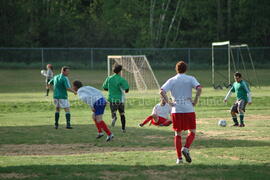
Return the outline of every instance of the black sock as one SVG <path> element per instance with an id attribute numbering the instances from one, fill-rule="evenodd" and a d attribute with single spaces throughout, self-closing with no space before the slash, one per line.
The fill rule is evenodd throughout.
<path id="1" fill-rule="evenodd" d="M 114 111 L 112 114 L 112 119 L 115 119 L 116 121 L 117 117 L 115 112 Z"/>
<path id="2" fill-rule="evenodd" d="M 69 112 L 67 113 L 66 114 L 66 126 L 69 127 L 71 126 L 70 122 L 71 116 Z"/>
<path id="3" fill-rule="evenodd" d="M 231 118 L 233 119 L 235 125 L 238 125 L 237 117 L 236 116 Z"/>
<path id="4" fill-rule="evenodd" d="M 46 92 L 46 96 L 50 95 L 49 94 L 49 89 L 47 89 Z"/>
<path id="5" fill-rule="evenodd" d="M 126 125 L 125 115 L 121 115 L 121 118 L 122 130 L 125 130 L 125 123 Z"/>
<path id="6" fill-rule="evenodd" d="M 55 125 L 58 125 L 59 117 L 60 117 L 60 113 L 59 112 L 55 112 Z"/>

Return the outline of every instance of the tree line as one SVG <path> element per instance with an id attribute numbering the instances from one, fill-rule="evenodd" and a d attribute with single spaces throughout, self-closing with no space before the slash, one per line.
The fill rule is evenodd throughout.
<path id="1" fill-rule="evenodd" d="M 170 48 L 193 47 L 209 47 L 213 41 L 222 41 L 229 40 L 233 43 L 246 43 L 252 46 L 270 46 L 270 0 L 0 0 L 0 47 L 71 47 L 124 48 Z"/>

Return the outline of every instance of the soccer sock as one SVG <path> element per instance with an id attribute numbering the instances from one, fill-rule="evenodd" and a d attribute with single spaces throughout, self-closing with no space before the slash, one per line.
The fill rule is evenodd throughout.
<path id="1" fill-rule="evenodd" d="M 195 133 L 194 132 L 190 132 L 187 137 L 186 140 L 185 148 L 186 146 L 186 148 L 190 148 L 190 147 L 192 143 L 195 138 Z"/>
<path id="2" fill-rule="evenodd" d="M 126 120 L 125 119 L 125 115 L 121 115 L 121 118 L 122 130 L 125 130 L 125 126 Z"/>
<path id="3" fill-rule="evenodd" d="M 102 122 L 97 122 L 101 128 L 105 131 L 108 136 L 112 135 L 111 134 L 111 131 L 109 130 L 107 126 L 103 120 L 100 121 Z"/>
<path id="4" fill-rule="evenodd" d="M 238 124 L 237 117 L 238 116 L 232 116 L 232 121 L 233 119 L 234 124 Z"/>
<path id="5" fill-rule="evenodd" d="M 46 92 L 46 96 L 50 95 L 49 94 L 49 89 L 47 89 Z"/>
<path id="6" fill-rule="evenodd" d="M 148 116 L 143 122 L 143 123 L 140 124 L 144 125 L 153 119 L 153 117 L 152 116 Z"/>
<path id="7" fill-rule="evenodd" d="M 70 127 L 71 126 L 70 122 L 71 116 L 69 112 L 66 112 L 66 116 L 65 114 L 66 118 L 66 123 L 67 127 Z"/>
<path id="8" fill-rule="evenodd" d="M 55 112 L 55 125 L 58 125 L 59 117 L 60 117 L 60 113 L 59 112 Z"/>
<path id="9" fill-rule="evenodd" d="M 98 124 L 96 120 L 94 120 L 96 127 L 98 131 L 98 133 L 102 133 L 102 130 L 99 124 L 99 122 Z"/>
<path id="10" fill-rule="evenodd" d="M 239 116 L 240 118 L 240 124 L 244 124 L 244 113 L 240 112 Z"/>
<path id="11" fill-rule="evenodd" d="M 173 122 L 168 120 L 164 122 L 163 125 L 164 126 L 168 126 Z"/>
<path id="12" fill-rule="evenodd" d="M 174 142 L 176 150 L 177 156 L 179 159 L 182 159 L 182 156 L 181 151 L 182 147 L 181 136 L 178 136 L 178 135 L 174 137 Z"/>
<path id="13" fill-rule="evenodd" d="M 117 119 L 116 114 L 115 112 L 112 112 L 112 119 Z"/>

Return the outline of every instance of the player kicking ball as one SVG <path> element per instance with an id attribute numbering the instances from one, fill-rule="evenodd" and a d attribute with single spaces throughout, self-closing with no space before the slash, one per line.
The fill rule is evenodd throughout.
<path id="1" fill-rule="evenodd" d="M 102 131 L 103 130 L 106 132 L 107 136 L 106 140 L 107 142 L 113 139 L 114 136 L 108 128 L 105 122 L 101 119 L 103 119 L 102 115 L 103 116 L 106 105 L 106 101 L 104 97 L 101 92 L 97 89 L 93 87 L 89 86 L 83 86 L 83 84 L 79 81 L 74 81 L 73 84 L 73 90 L 78 93 L 77 94 L 80 100 L 81 100 L 90 106 L 90 107 L 93 112 L 92 116 L 93 120 L 94 121 L 98 131 L 97 139 L 101 138 L 104 135 Z"/>
<path id="2" fill-rule="evenodd" d="M 160 103 L 156 104 L 154 107 L 152 111 L 152 114 L 146 118 L 143 122 L 138 125 L 141 127 L 142 127 L 149 122 L 151 123 L 148 125 L 154 124 L 152 125 L 159 126 L 169 126 L 172 122 L 169 118 L 169 117 L 171 113 L 171 106 L 167 103 L 166 103 L 164 99 L 161 99 Z"/>

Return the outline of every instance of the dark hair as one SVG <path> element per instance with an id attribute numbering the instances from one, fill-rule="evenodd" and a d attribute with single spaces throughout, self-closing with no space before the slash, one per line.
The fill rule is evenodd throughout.
<path id="1" fill-rule="evenodd" d="M 176 64 L 175 69 L 177 73 L 185 73 L 187 69 L 187 65 L 184 61 L 180 61 Z"/>
<path id="2" fill-rule="evenodd" d="M 235 72 L 234 76 L 237 77 L 241 78 L 242 77 L 241 73 L 237 72 Z"/>
<path id="3" fill-rule="evenodd" d="M 73 86 L 77 87 L 78 89 L 82 87 L 83 85 L 81 81 L 76 80 L 76 81 L 73 82 Z"/>
<path id="4" fill-rule="evenodd" d="M 63 66 L 61 69 L 62 71 L 66 71 L 67 69 L 71 69 L 67 66 Z"/>
<path id="5" fill-rule="evenodd" d="M 115 63 L 113 70 L 114 73 L 119 74 L 117 73 L 121 72 L 122 68 L 122 65 L 116 64 Z"/>

